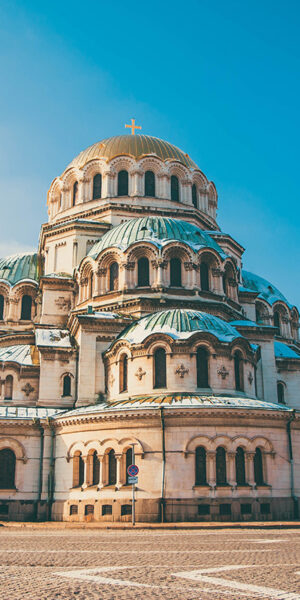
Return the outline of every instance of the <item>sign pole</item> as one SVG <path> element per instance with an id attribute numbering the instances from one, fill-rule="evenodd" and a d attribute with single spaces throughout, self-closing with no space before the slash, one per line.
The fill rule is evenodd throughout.
<path id="1" fill-rule="evenodd" d="M 135 485 L 136 484 L 132 483 L 132 526 L 135 526 Z M 135 456 L 134 445 L 136 444 L 132 444 L 132 464 L 135 465 Z"/>

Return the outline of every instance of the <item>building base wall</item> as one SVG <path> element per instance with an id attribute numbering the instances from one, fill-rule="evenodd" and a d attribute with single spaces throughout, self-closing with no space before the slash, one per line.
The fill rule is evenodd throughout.
<path id="1" fill-rule="evenodd" d="M 33 500 L 0 500 L 0 521 L 46 521 L 48 518 L 48 503 L 45 501 L 41 501 L 37 502 Z"/>

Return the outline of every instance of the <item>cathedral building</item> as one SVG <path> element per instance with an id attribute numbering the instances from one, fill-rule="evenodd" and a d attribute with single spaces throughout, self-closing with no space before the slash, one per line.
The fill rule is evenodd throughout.
<path id="1" fill-rule="evenodd" d="M 290 519 L 297 517 L 300 488 L 300 373 L 299 312 L 269 280 L 243 269 L 243 246 L 219 227 L 217 220 L 218 196 L 215 186 L 187 154 L 168 142 L 150 136 L 130 134 L 107 138 L 82 151 L 51 184 L 47 198 L 49 221 L 42 225 L 37 252 L 9 256 L 0 260 L 0 520 L 130 521 L 133 495 L 126 468 L 134 461 L 140 469 L 135 489 L 137 521 L 228 521 Z"/>

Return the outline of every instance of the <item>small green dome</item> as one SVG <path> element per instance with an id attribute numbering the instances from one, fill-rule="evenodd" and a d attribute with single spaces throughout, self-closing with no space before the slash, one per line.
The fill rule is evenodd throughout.
<path id="1" fill-rule="evenodd" d="M 32 252 L 17 254 L 0 259 L 0 280 L 4 280 L 10 283 L 12 286 L 22 280 L 38 281 L 38 265 L 37 254 Z"/>
<path id="2" fill-rule="evenodd" d="M 194 310 L 184 309 L 173 309 L 147 315 L 129 326 L 119 335 L 117 339 L 122 339 L 134 344 L 142 343 L 149 335 L 156 333 L 166 334 L 175 339 L 186 339 L 195 333 L 201 331 L 211 333 L 221 341 L 230 343 L 234 339 L 242 336 L 231 325 L 220 318 L 208 313 Z"/>
<path id="3" fill-rule="evenodd" d="M 216 250 L 222 259 L 226 259 L 226 255 L 220 246 L 204 231 L 195 225 L 185 221 L 173 218 L 160 217 L 156 216 L 154 217 L 148 217 L 131 219 L 119 225 L 114 227 L 108 232 L 104 234 L 100 241 L 95 244 L 89 252 L 90 257 L 97 258 L 101 251 L 110 247 L 116 247 L 124 251 L 132 244 L 139 241 L 147 241 L 159 247 L 161 247 L 174 240 L 185 243 L 191 247 L 196 251 L 203 247 L 207 247 Z"/>
<path id="4" fill-rule="evenodd" d="M 278 289 L 268 281 L 261 277 L 251 272 L 243 270 L 242 273 L 243 286 L 240 287 L 240 291 L 246 291 L 250 290 L 258 293 L 258 297 L 268 302 L 271 306 L 277 301 L 281 301 L 291 307 L 292 306 Z"/>

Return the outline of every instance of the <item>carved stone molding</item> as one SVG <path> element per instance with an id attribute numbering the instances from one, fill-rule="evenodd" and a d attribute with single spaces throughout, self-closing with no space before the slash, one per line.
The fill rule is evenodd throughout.
<path id="1" fill-rule="evenodd" d="M 30 383 L 29 382 L 27 383 L 21 388 L 22 390 L 23 391 L 24 391 L 26 396 L 28 397 L 34 390 L 34 389 Z"/>
<path id="2" fill-rule="evenodd" d="M 185 374 L 187 374 L 189 373 L 189 369 L 187 368 L 182 364 L 176 368 L 175 373 L 176 374 L 180 376 L 180 378 L 184 378 Z"/>
<path id="3" fill-rule="evenodd" d="M 229 371 L 226 369 L 224 365 L 219 369 L 218 368 L 217 374 L 221 376 L 222 380 L 225 380 L 228 375 L 229 375 Z"/>
<path id="4" fill-rule="evenodd" d="M 137 380 L 141 381 L 143 377 L 146 373 L 147 372 L 143 370 L 142 367 L 139 367 L 136 373 L 135 372 L 135 376 L 139 379 Z"/>

